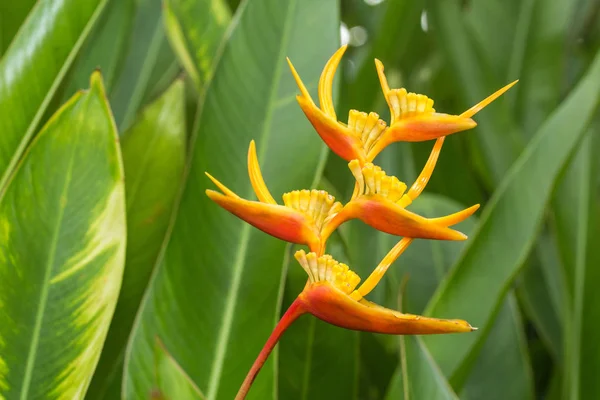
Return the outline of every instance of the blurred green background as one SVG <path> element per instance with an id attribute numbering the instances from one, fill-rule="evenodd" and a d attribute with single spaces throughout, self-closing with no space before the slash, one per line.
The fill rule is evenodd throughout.
<path id="1" fill-rule="evenodd" d="M 384 62 L 390 86 L 428 95 L 439 112 L 459 114 L 514 79 L 520 82 L 475 117 L 477 128 L 448 137 L 432 179 L 411 210 L 427 217 L 441 216 L 480 202 L 481 210 L 457 228 L 470 236 L 466 242 L 415 241 L 368 299 L 391 308 L 435 317 L 466 319 L 480 330 L 469 334 L 425 337 L 398 337 L 346 331 L 305 315 L 286 332 L 247 396 L 252 399 L 600 399 L 600 247 L 596 243 L 600 233 L 600 112 L 600 0 L 163 0 L 0 0 L 0 182 L 0 222 L 19 230 L 20 213 L 29 213 L 15 189 L 26 177 L 14 172 L 35 168 L 33 148 L 43 150 L 50 169 L 70 151 L 83 152 L 79 141 L 31 141 L 49 118 L 79 89 L 87 88 L 91 72 L 101 70 L 108 104 L 117 130 L 123 164 L 126 211 L 111 223 L 127 225 L 126 256 L 119 263 L 120 294 L 98 300 L 108 307 L 98 341 L 92 343 L 75 328 L 64 328 L 52 351 L 38 351 L 27 324 L 19 343 L 10 343 L 0 327 L 0 398 L 174 399 L 232 399 L 282 312 L 303 288 L 307 277 L 291 255 L 296 249 L 237 220 L 206 198 L 204 190 L 213 186 L 203 173 L 208 171 L 243 198 L 254 198 L 247 175 L 246 154 L 250 140 L 255 139 L 264 179 L 275 198 L 292 189 L 322 188 L 347 202 L 355 184 L 345 162 L 327 150 L 296 103 L 297 88 L 284 59 L 289 56 L 314 98 L 321 69 L 340 44 L 350 44 L 337 73 L 334 95 L 338 118 L 344 121 L 349 110 L 376 111 L 389 122 L 389 114 L 375 72 L 374 57 Z M 328 251 L 365 278 L 398 239 L 354 221 L 343 226 L 329 241 Z M 22 315 L 65 322 L 56 307 L 40 307 L 37 296 L 53 290 L 46 283 L 10 276 L 11 261 L 0 253 L 0 292 L 16 287 L 32 303 L 22 309 L 0 296 L 0 326 Z M 424 164 L 434 142 L 392 144 L 375 160 L 386 172 L 411 185 Z M 83 390 L 67 396 L 61 366 L 74 360 L 57 359 L 67 337 L 102 354 L 87 361 L 88 371 L 75 379 Z M 58 253 L 70 251 L 64 241 L 53 242 L 42 230 L 33 240 L 41 248 L 50 242 Z M 100 190 L 95 177 L 74 182 L 81 191 Z M 43 276 L 48 266 L 24 260 L 32 276 Z M 40 183 L 42 199 L 61 175 L 50 175 Z M 22 367 L 30 381 L 9 375 Z M 81 115 L 92 126 L 100 126 L 87 114 Z M 80 295 L 94 299 L 93 288 Z M 107 335 L 104 330 L 117 303 Z M 79 282 L 67 288 L 77 294 Z"/>

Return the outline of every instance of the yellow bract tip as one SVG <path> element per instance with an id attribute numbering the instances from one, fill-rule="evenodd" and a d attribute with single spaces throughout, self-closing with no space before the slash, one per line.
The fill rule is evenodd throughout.
<path id="1" fill-rule="evenodd" d="M 225 195 L 236 198 L 239 198 L 239 196 L 229 189 L 210 174 L 207 172 L 205 172 L 205 175 L 222 191 Z"/>
<path id="2" fill-rule="evenodd" d="M 302 97 L 311 102 L 312 105 L 314 105 L 314 102 L 311 97 L 307 89 L 303 83 L 292 63 L 288 56 L 286 57 L 289 67 L 296 82 L 302 94 Z"/>
<path id="3" fill-rule="evenodd" d="M 252 140 L 249 145 L 248 158 L 248 171 L 250 180 L 253 188 L 258 199 L 262 202 L 272 204 L 277 204 L 276 202 L 270 193 L 265 183 L 261 173 L 257 158 L 255 142 Z"/>
<path id="4" fill-rule="evenodd" d="M 503 94 L 516 84 L 520 80 L 516 80 L 511 83 L 498 90 L 497 91 L 469 109 L 461 114 L 460 117 L 467 118 L 471 117 L 484 108 Z"/>
<path id="5" fill-rule="evenodd" d="M 347 45 L 344 45 L 335 52 L 328 61 L 324 68 L 319 81 L 318 91 L 321 110 L 332 119 L 337 120 L 332 98 L 332 90 L 333 80 L 339 64 L 343 55 L 347 48 Z"/>

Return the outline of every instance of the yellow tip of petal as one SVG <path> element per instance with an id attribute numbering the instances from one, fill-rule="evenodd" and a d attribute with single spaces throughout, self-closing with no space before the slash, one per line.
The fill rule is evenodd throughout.
<path id="1" fill-rule="evenodd" d="M 324 113 L 334 119 L 337 119 L 332 98 L 332 90 L 333 80 L 340 61 L 347 48 L 347 45 L 342 45 L 332 56 L 328 61 L 324 68 L 319 81 L 318 91 L 320 106 Z"/>
<path id="2" fill-rule="evenodd" d="M 309 101 L 314 105 L 314 102 L 311 97 L 307 89 L 303 83 L 292 63 L 288 56 L 286 57 L 289 67 L 296 82 L 301 92 L 303 98 L 304 98 Z"/>
<path id="3" fill-rule="evenodd" d="M 222 191 L 225 195 L 230 197 L 239 198 L 239 196 L 229 189 L 215 178 L 207 172 L 205 172 L 205 175 Z"/>
<path id="4" fill-rule="evenodd" d="M 498 90 L 494 93 L 468 110 L 464 112 L 459 116 L 469 118 L 476 114 L 476 113 L 480 111 L 507 91 L 520 80 L 516 80 L 511 83 Z"/>
<path id="5" fill-rule="evenodd" d="M 248 171 L 250 180 L 253 188 L 258 199 L 262 202 L 272 204 L 277 204 L 276 202 L 270 193 L 265 183 L 261 173 L 257 158 L 255 143 L 253 139 L 250 143 L 248 153 Z"/>

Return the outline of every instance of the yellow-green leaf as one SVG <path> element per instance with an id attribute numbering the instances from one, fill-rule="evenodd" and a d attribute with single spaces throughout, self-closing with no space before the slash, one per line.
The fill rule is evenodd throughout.
<path id="1" fill-rule="evenodd" d="M 76 95 L 52 117 L 32 144 L 0 199 L 0 399 L 79 399 L 84 395 L 99 357 L 115 306 L 122 279 L 126 240 L 123 171 L 114 123 L 106 99 L 100 76 L 97 72 L 92 78 L 90 90 Z"/>

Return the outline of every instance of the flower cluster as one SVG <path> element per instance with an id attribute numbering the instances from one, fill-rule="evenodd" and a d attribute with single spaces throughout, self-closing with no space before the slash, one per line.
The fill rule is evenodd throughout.
<path id="1" fill-rule="evenodd" d="M 318 85 L 319 108 L 315 103 L 289 59 L 288 62 L 301 94 L 297 96 L 298 103 L 318 134 L 333 152 L 347 161 L 350 171 L 356 180 L 354 192 L 350 200 L 344 205 L 324 190 L 297 190 L 283 194 L 283 205 L 276 202 L 265 184 L 259 165 L 254 140 L 250 144 L 248 154 L 248 170 L 250 180 L 258 201 L 247 200 L 239 197 L 211 175 L 206 174 L 221 191 L 207 190 L 207 195 L 220 206 L 257 228 L 284 241 L 308 246 L 309 254 L 302 250 L 296 252 L 295 257 L 308 275 L 307 285 L 281 319 L 251 369 L 238 394 L 237 399 L 244 398 L 258 372 L 285 329 L 302 314 L 309 313 L 324 321 L 343 328 L 389 334 L 426 334 L 468 332 L 474 330 L 466 321 L 430 318 L 406 314 L 371 303 L 364 298 L 380 281 L 391 264 L 401 255 L 414 239 L 465 240 L 466 236 L 450 227 L 471 216 L 479 208 L 478 204 L 453 214 L 434 218 L 425 218 L 406 209 L 423 191 L 433 172 L 446 136 L 475 127 L 474 115 L 510 88 L 516 81 L 506 86 L 460 115 L 438 114 L 433 107 L 433 100 L 422 94 L 409 93 L 405 88 L 390 90 L 381 61 L 375 60 L 376 67 L 383 93 L 390 109 L 391 119 L 389 126 L 374 112 L 368 113 L 350 110 L 347 124 L 338 121 L 332 101 L 332 85 L 335 73 L 345 50 L 345 46 L 337 51 L 326 64 Z M 360 287 L 360 277 L 346 265 L 338 262 L 325 252 L 327 239 L 342 223 L 356 218 L 377 230 L 402 237 Z M 410 188 L 396 177 L 389 175 L 373 162 L 377 155 L 389 144 L 400 141 L 423 141 L 437 139 L 422 172 Z"/>

